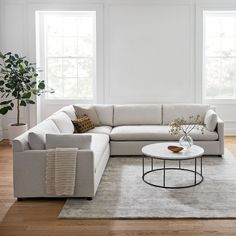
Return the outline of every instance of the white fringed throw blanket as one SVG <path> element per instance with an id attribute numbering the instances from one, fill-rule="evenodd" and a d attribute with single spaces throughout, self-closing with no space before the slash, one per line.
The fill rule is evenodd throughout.
<path id="1" fill-rule="evenodd" d="M 73 195 L 75 187 L 76 171 L 77 153 L 78 149 L 76 148 L 57 148 L 55 149 L 51 149 L 47 150 L 46 174 L 46 188 L 47 194 L 54 195 Z"/>

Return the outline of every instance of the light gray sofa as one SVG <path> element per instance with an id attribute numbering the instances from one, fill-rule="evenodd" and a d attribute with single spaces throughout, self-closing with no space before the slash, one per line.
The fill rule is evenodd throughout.
<path id="1" fill-rule="evenodd" d="M 16 198 L 37 197 L 57 197 L 46 194 L 45 180 L 46 168 L 46 149 L 57 147 L 74 147 L 77 143 L 78 151 L 77 172 L 75 192 L 74 197 L 85 197 L 92 198 L 95 194 L 107 163 L 110 156 L 132 156 L 142 155 L 141 150 L 144 145 L 159 142 L 169 142 L 178 141 L 180 137 L 170 135 L 168 124 L 177 118 L 183 117 L 187 119 L 190 115 L 200 115 L 201 120 L 204 121 L 205 113 L 212 108 L 208 105 L 186 104 L 142 104 L 136 105 L 133 104 L 129 105 L 94 105 L 101 124 L 101 125 L 84 134 L 73 134 L 74 128 L 71 120 L 77 119 L 72 105 L 65 107 L 17 138 L 13 140 L 14 188 L 14 194 Z M 199 130 L 192 130 L 191 135 L 195 144 L 204 148 L 206 155 L 223 155 L 224 151 L 224 124 L 218 116 L 216 129 L 211 132 L 205 128 L 204 134 Z M 59 136 L 63 136 L 63 141 L 57 140 Z M 36 136 L 34 134 L 40 134 L 40 138 Z"/>

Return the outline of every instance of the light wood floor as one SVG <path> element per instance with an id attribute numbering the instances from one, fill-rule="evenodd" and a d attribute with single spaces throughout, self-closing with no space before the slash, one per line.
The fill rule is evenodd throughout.
<path id="1" fill-rule="evenodd" d="M 12 166 L 12 151 L 7 141 L 2 141 L 0 144 L 0 226 L 0 236 L 75 236 L 84 236 L 82 235 L 91 236 L 95 235 L 98 236 L 116 235 L 123 236 L 132 236 L 137 235 L 141 236 L 166 235 L 190 236 L 199 235 L 236 235 L 236 220 L 195 220 L 191 219 L 185 220 L 129 220 L 59 220 L 57 217 L 64 203 L 64 200 L 26 200 L 18 203 L 13 197 Z M 226 147 L 230 149 L 236 156 L 236 137 L 226 137 Z"/>

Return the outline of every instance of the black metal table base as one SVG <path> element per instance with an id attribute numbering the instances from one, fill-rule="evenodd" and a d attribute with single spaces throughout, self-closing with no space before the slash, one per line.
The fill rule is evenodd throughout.
<path id="1" fill-rule="evenodd" d="M 158 168 L 154 169 L 153 159 L 156 159 L 151 157 L 151 170 L 145 172 L 145 157 L 143 156 L 142 166 L 143 172 L 142 178 L 144 182 L 152 186 L 161 188 L 172 189 L 177 189 L 193 187 L 198 185 L 203 182 L 204 178 L 202 174 L 202 155 L 201 157 L 194 158 L 194 164 L 195 162 L 194 169 L 194 170 L 189 169 L 181 167 L 181 160 L 169 160 L 172 161 L 177 161 L 179 162 L 179 166 L 177 167 L 166 167 L 166 160 L 163 160 L 163 168 Z M 175 170 L 189 172 L 195 173 L 194 174 L 193 184 L 186 185 L 182 186 L 166 186 L 166 171 L 173 171 L 171 170 Z M 163 184 L 161 185 L 154 184 L 151 182 L 145 179 L 146 178 L 144 177 L 153 172 L 157 172 L 159 171 L 163 171 Z M 200 160 L 200 172 L 197 171 L 197 159 L 199 158 Z M 200 179 L 196 177 L 199 176 L 200 178 Z"/>

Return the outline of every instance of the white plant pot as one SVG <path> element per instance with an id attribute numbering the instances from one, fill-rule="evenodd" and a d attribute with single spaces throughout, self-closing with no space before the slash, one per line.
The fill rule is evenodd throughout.
<path id="1" fill-rule="evenodd" d="M 8 134 L 9 140 L 12 140 L 26 131 L 27 131 L 28 127 L 28 125 L 27 124 L 23 124 L 18 126 L 12 125 L 14 124 L 9 124 L 8 127 Z"/>

